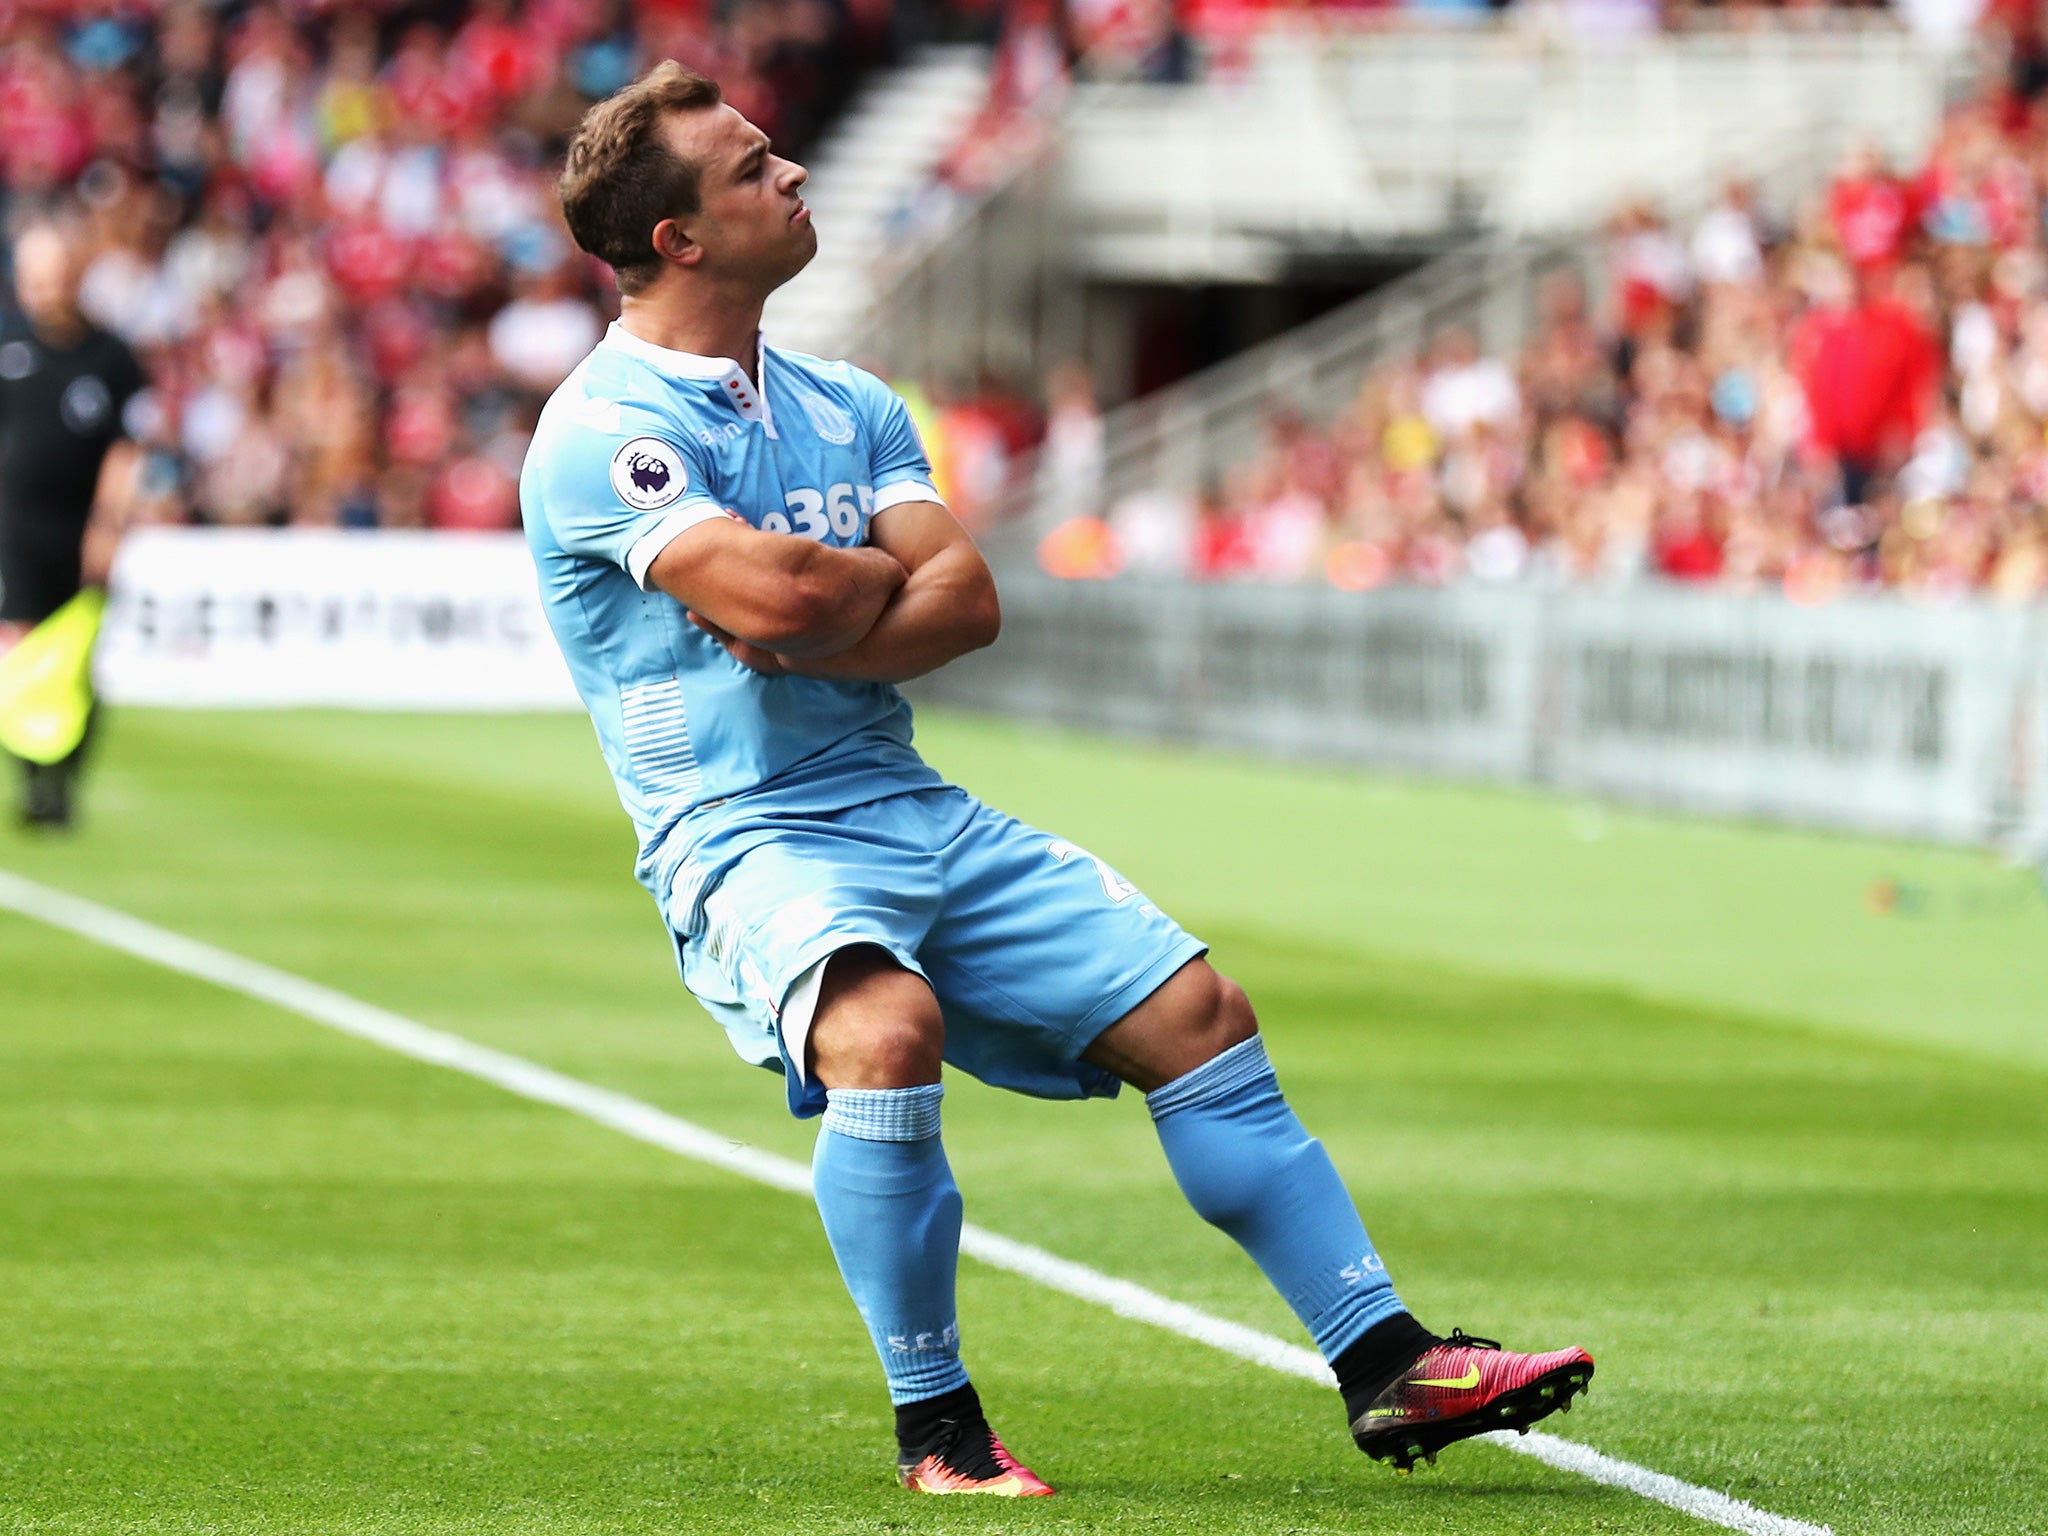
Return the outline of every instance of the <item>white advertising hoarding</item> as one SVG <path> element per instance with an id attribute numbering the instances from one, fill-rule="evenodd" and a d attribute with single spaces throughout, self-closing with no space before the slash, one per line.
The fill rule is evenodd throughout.
<path id="1" fill-rule="evenodd" d="M 2038 863 L 2044 882 L 2048 882 L 2048 605 L 2034 610 L 2027 633 L 2027 648 L 2031 666 L 2028 688 L 2023 703 L 2023 725 L 2014 776 L 2015 800 L 2022 829 L 2019 847 L 2024 854 Z"/>
<path id="2" fill-rule="evenodd" d="M 1557 604 L 1546 628 L 1546 667 L 1558 706 L 1542 747 L 1542 774 L 1559 785 L 1668 803 L 1687 809 L 1826 825 L 1857 826 L 1947 840 L 1974 840 L 1991 832 L 2011 789 L 2016 711 L 2024 683 L 2024 613 L 1983 603 L 1929 606 L 1875 597 L 1814 608 L 1768 599 L 1657 589 L 1625 593 L 1589 593 Z"/>
<path id="3" fill-rule="evenodd" d="M 2048 847 L 2048 609 L 2011 610 L 1976 601 L 1935 608 L 1875 597 L 1804 610 L 1778 598 L 1728 596 L 1651 586 L 1611 592 L 1463 588 L 1344 593 L 1318 587 L 1060 581 L 1015 568 L 1000 575 L 1006 620 L 1001 641 L 917 684 L 915 696 L 1137 735 L 1594 792 L 1680 808 L 1969 842 L 2017 835 Z M 111 702 L 192 707 L 330 706 L 422 710 L 574 710 L 580 706 L 540 608 L 533 565 L 519 535 L 144 529 L 123 543 L 95 670 Z"/>
<path id="4" fill-rule="evenodd" d="M 1069 582 L 1015 569 L 1001 573 L 1004 631 L 994 650 L 970 655 L 918 685 L 918 696 L 1135 735 L 1167 737 L 1274 753 L 1507 778 L 1527 774 L 1541 599 L 1528 592 L 1393 591 L 1362 597 L 1317 586 L 1202 585 L 1165 581 Z"/>
<path id="5" fill-rule="evenodd" d="M 110 587 L 112 600 L 94 666 L 101 693 L 112 702 L 189 707 L 339 706 L 372 709 L 531 710 L 580 708 L 540 605 L 534 569 L 523 538 L 517 534 L 151 529 L 136 530 L 121 545 Z"/>
<path id="6" fill-rule="evenodd" d="M 1805 609 L 1778 597 L 1702 593 L 1656 583 L 1617 591 L 1465 587 L 1341 593 L 1321 588 L 1121 581 L 1059 583 L 1027 569 L 1003 573 L 1005 632 L 993 650 L 968 657 L 920 686 L 930 698 L 1141 735 L 1250 747 L 1273 753 L 1543 784 L 1681 809 L 1959 841 L 2005 838 L 2031 816 L 2048 842 L 2048 766 L 2048 718 L 2027 728 L 2029 683 L 2048 717 L 2048 660 L 2040 656 L 2044 614 L 1976 601 L 1928 607 L 1881 595 Z"/>

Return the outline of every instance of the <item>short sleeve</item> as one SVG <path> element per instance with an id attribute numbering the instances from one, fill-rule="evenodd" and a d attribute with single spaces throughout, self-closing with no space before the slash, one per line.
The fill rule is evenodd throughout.
<path id="1" fill-rule="evenodd" d="M 529 487 L 558 543 L 570 553 L 619 565 L 644 591 L 654 559 L 677 535 L 700 521 L 729 515 L 706 490 L 706 466 L 673 429 L 636 431 L 630 422 L 611 434 L 574 422 L 563 429 L 538 435 L 525 472 Z"/>
<path id="2" fill-rule="evenodd" d="M 899 504 L 920 501 L 943 502 L 934 484 L 931 466 L 905 401 L 882 381 L 870 375 L 860 375 L 861 397 L 870 447 L 870 473 L 876 514 Z"/>

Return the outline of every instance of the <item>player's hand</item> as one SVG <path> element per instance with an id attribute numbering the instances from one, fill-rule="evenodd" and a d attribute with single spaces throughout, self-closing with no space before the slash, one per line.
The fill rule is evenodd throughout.
<path id="1" fill-rule="evenodd" d="M 791 670 L 784 658 L 773 652 L 731 634 L 694 610 L 685 610 L 690 621 L 717 641 L 736 660 L 751 670 L 766 676 L 786 676 Z"/>

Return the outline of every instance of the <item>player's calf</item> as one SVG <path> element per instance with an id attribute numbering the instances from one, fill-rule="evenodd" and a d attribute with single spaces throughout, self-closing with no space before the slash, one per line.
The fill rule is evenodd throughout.
<path id="1" fill-rule="evenodd" d="M 1254 1035 L 1146 1095 L 1169 1166 L 1193 1209 L 1243 1246 L 1310 1333 L 1326 1360 L 1334 1362 L 1365 1341 L 1384 1341 L 1387 1329 L 1412 1331 L 1407 1354 L 1400 1354 L 1403 1340 L 1388 1346 L 1393 1370 L 1434 1339 L 1410 1319 L 1342 1181 L 1321 1143 L 1309 1135 L 1283 1097 L 1260 1036 Z"/>

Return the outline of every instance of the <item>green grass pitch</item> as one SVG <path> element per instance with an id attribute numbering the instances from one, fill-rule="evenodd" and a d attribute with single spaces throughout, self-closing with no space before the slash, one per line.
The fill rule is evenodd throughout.
<path id="1" fill-rule="evenodd" d="M 1844 1535 L 2048 1530 L 2048 905 L 2030 877 L 1967 853 L 1674 820 L 1535 795 L 1259 765 L 932 715 L 920 735 L 931 758 L 991 801 L 1090 847 L 1205 937 L 1258 1003 L 1284 1082 L 1351 1182 L 1400 1288 L 1423 1319 L 1537 1347 L 1580 1341 L 1601 1360 L 1596 1393 L 1557 1432 Z M 880 1377 L 807 1204 L 0 912 L 0 1531 L 41 1533 L 1300 1532 L 1661 1532 L 1711 1529 L 1669 1509 L 1476 1444 L 1405 1480 L 1356 1455 L 1325 1392 L 967 1262 L 961 1287 L 968 1358 L 1005 1438 L 1063 1494 L 1035 1506 L 915 1499 L 894 1489 Z M 0 833 L 0 865 L 801 1158 L 809 1147 L 768 1076 L 742 1067 L 679 986 L 587 726 L 581 719 L 125 713 L 110 718 L 82 832 L 66 842 Z M 1240 1254 L 1184 1210 L 1138 1104 L 1039 1105 L 953 1079 L 948 1141 L 974 1220 L 1289 1339 L 1301 1335 Z M 1905 895 L 1889 915 L 1866 904 L 1879 880 Z"/>

